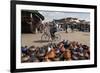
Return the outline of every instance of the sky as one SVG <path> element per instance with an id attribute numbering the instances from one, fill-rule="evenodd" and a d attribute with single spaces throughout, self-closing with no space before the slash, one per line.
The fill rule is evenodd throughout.
<path id="1" fill-rule="evenodd" d="M 48 11 L 39 11 L 45 18 L 44 22 L 52 21 L 54 19 L 60 19 L 69 17 L 78 18 L 78 19 L 83 20 L 90 21 L 90 13 L 86 12 L 62 12 Z"/>

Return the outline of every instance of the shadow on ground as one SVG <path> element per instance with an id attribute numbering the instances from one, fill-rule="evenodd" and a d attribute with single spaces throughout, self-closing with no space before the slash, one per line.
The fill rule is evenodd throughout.
<path id="1" fill-rule="evenodd" d="M 39 43 L 47 43 L 51 41 L 45 40 L 36 40 L 38 41 L 34 41 L 32 42 Z"/>

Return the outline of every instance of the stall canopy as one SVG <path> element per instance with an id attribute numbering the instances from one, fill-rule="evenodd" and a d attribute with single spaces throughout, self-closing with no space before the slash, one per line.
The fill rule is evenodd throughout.
<path id="1" fill-rule="evenodd" d="M 22 10 L 22 15 L 30 15 L 31 12 L 32 14 L 32 15 L 37 17 L 38 18 L 42 18 L 40 19 L 44 20 L 44 16 L 41 14 L 36 10 Z"/>

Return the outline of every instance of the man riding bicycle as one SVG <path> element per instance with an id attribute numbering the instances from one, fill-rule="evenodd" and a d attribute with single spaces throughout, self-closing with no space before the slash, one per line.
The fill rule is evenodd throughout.
<path id="1" fill-rule="evenodd" d="M 53 23 L 52 27 L 51 25 L 48 24 L 50 23 L 45 23 L 44 32 L 42 36 L 41 37 L 42 40 L 50 40 L 51 37 L 51 41 L 52 40 L 56 41 L 61 39 L 61 38 L 60 34 L 55 34 L 56 31 L 57 33 L 57 24 Z"/>
<path id="2" fill-rule="evenodd" d="M 50 29 L 51 38 L 53 38 L 51 39 L 55 38 L 55 32 L 57 32 L 57 26 L 55 22 L 53 22 L 53 24 Z"/>

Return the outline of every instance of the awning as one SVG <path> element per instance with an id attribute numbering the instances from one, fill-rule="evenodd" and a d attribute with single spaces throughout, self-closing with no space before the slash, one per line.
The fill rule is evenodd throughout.
<path id="1" fill-rule="evenodd" d="M 26 14 L 27 13 L 32 13 L 32 15 L 36 15 L 35 16 L 42 19 L 43 20 L 44 20 L 44 16 L 41 14 L 36 10 L 22 10 L 22 12 Z"/>

